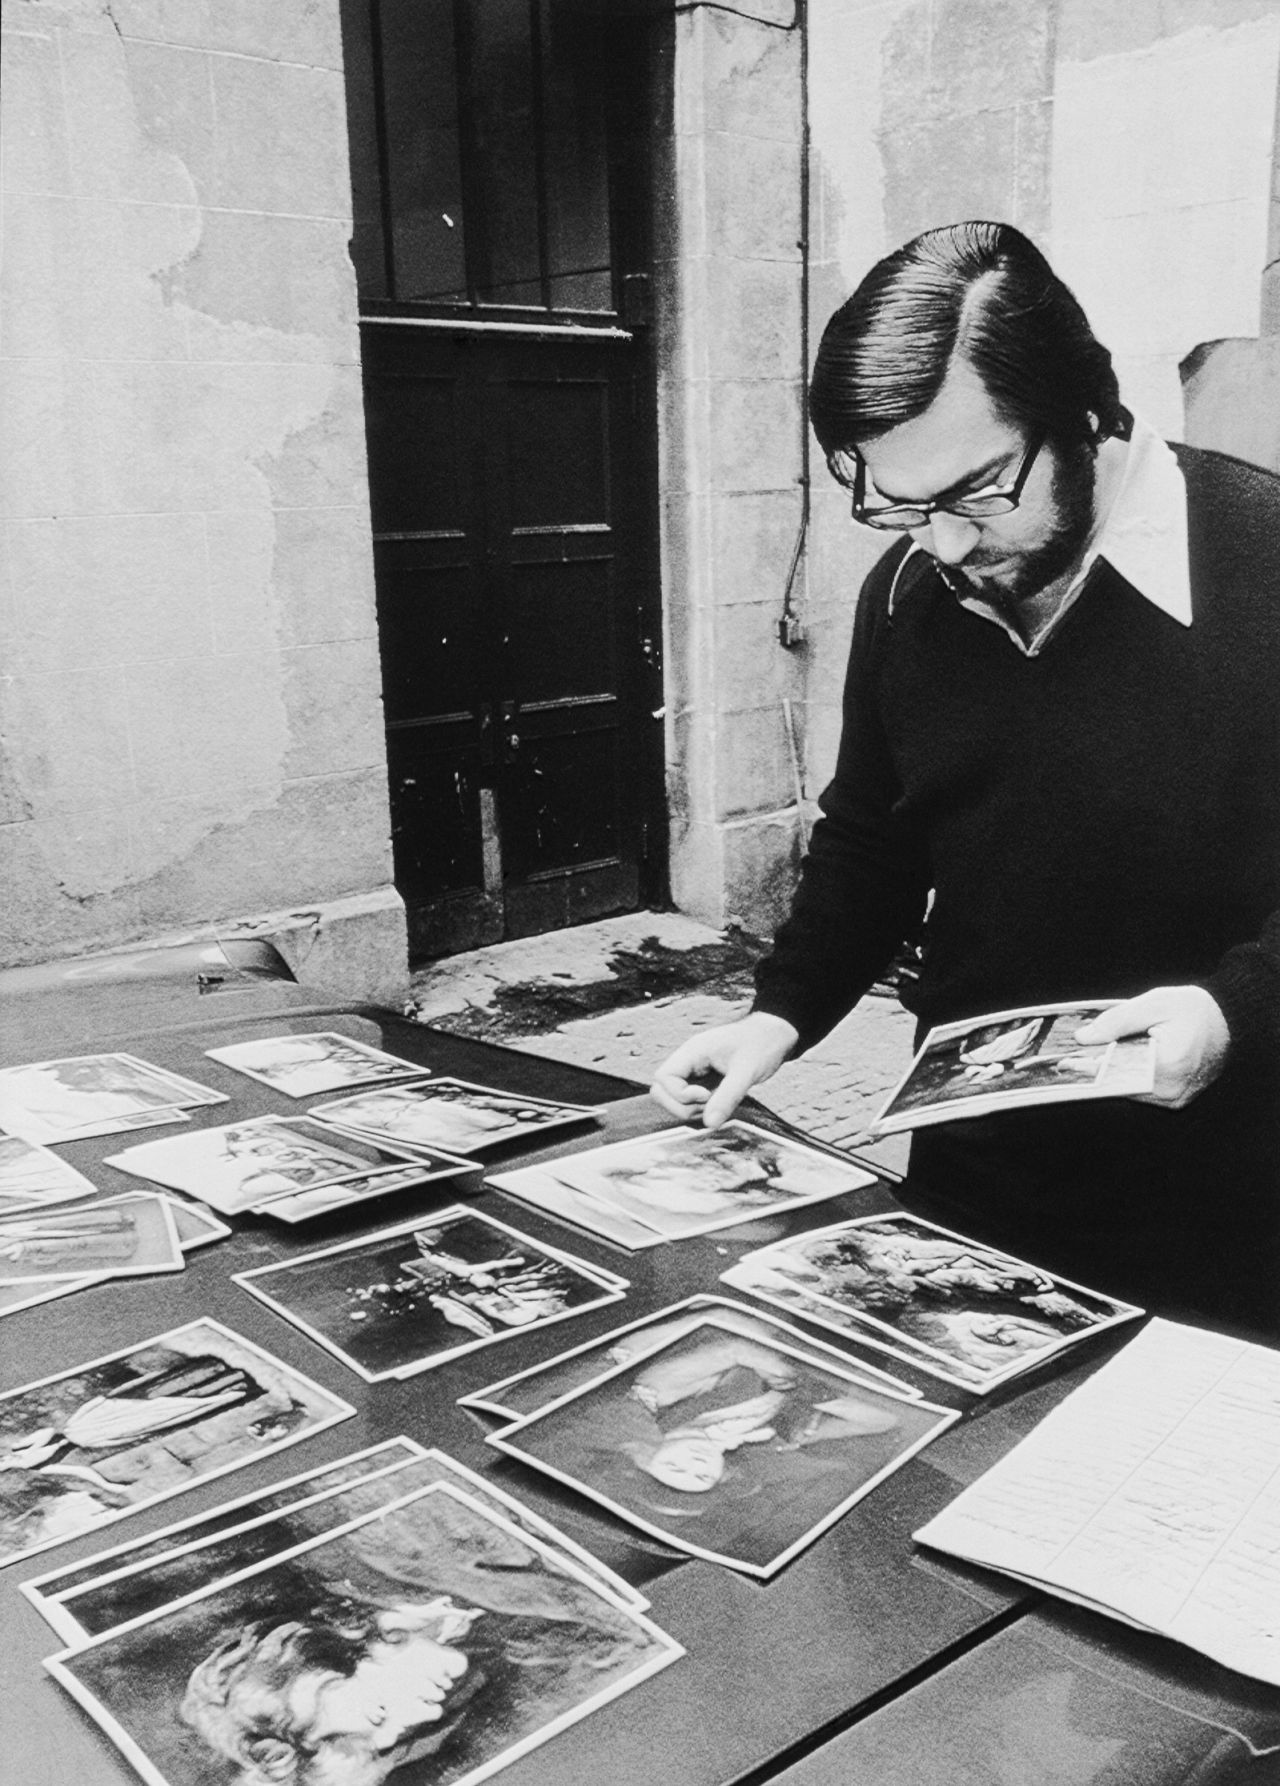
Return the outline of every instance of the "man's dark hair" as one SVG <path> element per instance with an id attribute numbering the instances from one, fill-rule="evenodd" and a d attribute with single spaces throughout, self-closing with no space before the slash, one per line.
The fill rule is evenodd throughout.
<path id="1" fill-rule="evenodd" d="M 880 435 L 922 414 L 936 398 L 956 355 L 972 365 L 1002 417 L 1063 447 L 1096 442 L 1126 427 L 1109 351 L 1098 342 L 1077 299 L 1024 234 L 1004 222 L 969 221 L 924 232 L 876 264 L 829 321 L 819 347 L 810 389 L 811 417 L 817 437 L 826 455 Z"/>

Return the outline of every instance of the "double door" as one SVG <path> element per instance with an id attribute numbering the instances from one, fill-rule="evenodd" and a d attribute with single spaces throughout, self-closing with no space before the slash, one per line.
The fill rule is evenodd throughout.
<path id="1" fill-rule="evenodd" d="M 632 909 L 662 895 L 665 870 L 658 586 L 652 508 L 650 416 L 643 353 L 627 330 L 488 327 L 379 319 L 364 323 L 363 360 L 396 880 L 409 912 L 411 953 L 420 959 Z"/>

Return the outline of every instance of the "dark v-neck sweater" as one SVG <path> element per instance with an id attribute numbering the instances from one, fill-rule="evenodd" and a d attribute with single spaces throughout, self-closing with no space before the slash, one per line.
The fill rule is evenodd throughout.
<path id="1" fill-rule="evenodd" d="M 787 1017 L 809 1047 L 851 1008 L 918 923 L 933 888 L 921 979 L 911 1002 L 923 1026 L 1038 1001 L 1132 995 L 1157 986 L 1202 983 L 1221 1005 L 1233 1038 L 1223 1103 L 1234 1121 L 1250 1120 L 1273 1091 L 1280 1052 L 1280 731 L 1280 478 L 1221 455 L 1177 447 L 1187 486 L 1193 624 L 1179 625 L 1102 560 L 1040 654 L 1028 658 L 996 624 L 960 606 L 928 557 L 897 544 L 868 577 L 859 602 L 845 695 L 843 741 L 791 914 L 759 976 L 757 1007 Z M 1067 1131 L 1084 1134 L 1103 1106 L 1073 1105 Z M 1127 1102 L 1141 1130 L 1152 1113 Z M 1280 1205 L 1280 1155 L 1271 1191 Z"/>

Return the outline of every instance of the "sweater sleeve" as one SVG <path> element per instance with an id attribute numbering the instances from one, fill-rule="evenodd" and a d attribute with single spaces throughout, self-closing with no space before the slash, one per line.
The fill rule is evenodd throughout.
<path id="1" fill-rule="evenodd" d="M 1262 1077 L 1274 1095 L 1280 1087 L 1280 911 L 1272 915 L 1258 939 L 1230 949 L 1204 984 L 1221 1009 L 1231 1037 L 1230 1066 L 1233 1072 Z"/>
<path id="2" fill-rule="evenodd" d="M 900 788 L 877 709 L 876 685 L 879 661 L 888 628 L 889 593 L 906 551 L 897 547 L 885 555 L 866 580 L 859 599 L 844 694 L 842 735 L 834 777 L 818 801 L 822 816 L 815 825 L 790 914 L 776 935 L 773 951 L 757 968 L 755 1009 L 783 1017 L 799 1031 L 798 1053 L 812 1046 L 852 1009 L 924 916 L 930 879 L 924 852 L 897 815 Z"/>

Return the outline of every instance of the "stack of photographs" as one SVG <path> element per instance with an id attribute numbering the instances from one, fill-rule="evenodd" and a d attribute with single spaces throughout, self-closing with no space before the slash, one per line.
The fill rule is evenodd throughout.
<path id="1" fill-rule="evenodd" d="M 982 1395 L 1094 1333 L 1142 1316 L 1143 1310 L 1095 1292 L 908 1213 L 895 1213 L 857 1219 L 810 1231 L 751 1252 L 722 1274 L 721 1281 L 838 1333 L 852 1335 L 947 1382 Z"/>
<path id="2" fill-rule="evenodd" d="M 625 1279 L 535 1240 L 489 1216 L 459 1205 L 366 1236 L 237 1275 L 233 1280 L 323 1346 L 368 1383 L 411 1376 L 466 1353 L 620 1300 L 627 1286 Z"/>
<path id="3" fill-rule="evenodd" d="M 153 1192 L 132 1192 L 118 1196 L 78 1202 L 74 1207 L 61 1204 L 13 1209 L 0 1216 L 0 1316 L 116 1278 L 182 1271 L 186 1253 L 230 1232 L 208 1212 Z"/>
<path id="4" fill-rule="evenodd" d="M 907 1072 L 869 1126 L 867 1137 L 880 1136 L 917 1127 L 1041 1104 L 1150 1093 L 1154 1082 L 1155 1042 L 1148 1034 L 1102 1044 L 1079 1044 L 1075 1032 L 1117 1002 L 1113 1000 L 1040 1005 L 986 1015 L 932 1028 Z"/>
<path id="5" fill-rule="evenodd" d="M 552 1163 L 490 1175 L 489 1183 L 535 1206 L 627 1248 L 638 1249 L 736 1226 L 762 1217 L 781 1214 L 875 1184 L 875 1176 L 824 1152 L 736 1120 L 714 1131 L 686 1126 L 570 1155 Z"/>
<path id="6" fill-rule="evenodd" d="M 402 1437 L 178 1528 L 27 1584 L 28 1595 L 70 1647 L 45 1664 L 148 1780 L 162 1786 L 245 1786 L 245 1757 L 270 1755 L 273 1779 L 300 1778 L 323 1759 L 326 1778 L 376 1781 L 418 1762 L 436 1786 L 459 1786 L 488 1776 L 680 1657 L 684 1650 L 646 1617 L 647 1600 L 552 1526 L 440 1451 L 424 1451 Z"/>
<path id="7" fill-rule="evenodd" d="M 595 1113 L 588 1107 L 525 1097 L 457 1079 L 442 1077 L 415 1084 L 378 1088 L 314 1107 L 311 1114 L 332 1124 L 402 1148 L 441 1148 L 465 1155 L 557 1127 L 595 1120 Z"/>
<path id="8" fill-rule="evenodd" d="M 37 1143 L 55 1143 L 187 1121 L 187 1110 L 228 1101 L 226 1095 L 124 1053 L 106 1053 L 47 1061 L 0 1069 L 0 1125 L 7 1132 Z"/>
<path id="9" fill-rule="evenodd" d="M 421 1078 L 430 1070 L 336 1032 L 326 1031 L 265 1037 L 204 1051 L 207 1056 L 296 1100 L 375 1081 Z"/>
<path id="10" fill-rule="evenodd" d="M 677 1550 L 763 1579 L 772 1576 L 895 1470 L 959 1418 L 957 1411 L 931 1403 L 907 1386 L 787 1327 L 727 1302 L 705 1307 L 682 1304 L 465 1399 L 517 1417 L 488 1437 L 488 1444 L 591 1498 L 625 1521 Z"/>
<path id="11" fill-rule="evenodd" d="M 122 1171 L 195 1196 L 226 1215 L 260 1212 L 286 1222 L 300 1222 L 352 1204 L 410 1188 L 447 1185 L 452 1195 L 480 1189 L 480 1172 L 472 1161 L 442 1152 L 430 1154 L 377 1144 L 306 1117 L 262 1116 L 136 1146 L 107 1157 L 107 1163 Z"/>
<path id="12" fill-rule="evenodd" d="M 354 1415 L 354 1407 L 218 1322 L 200 1319 L 0 1396 L 0 1564 L 17 1560 L 287 1447 Z"/>

